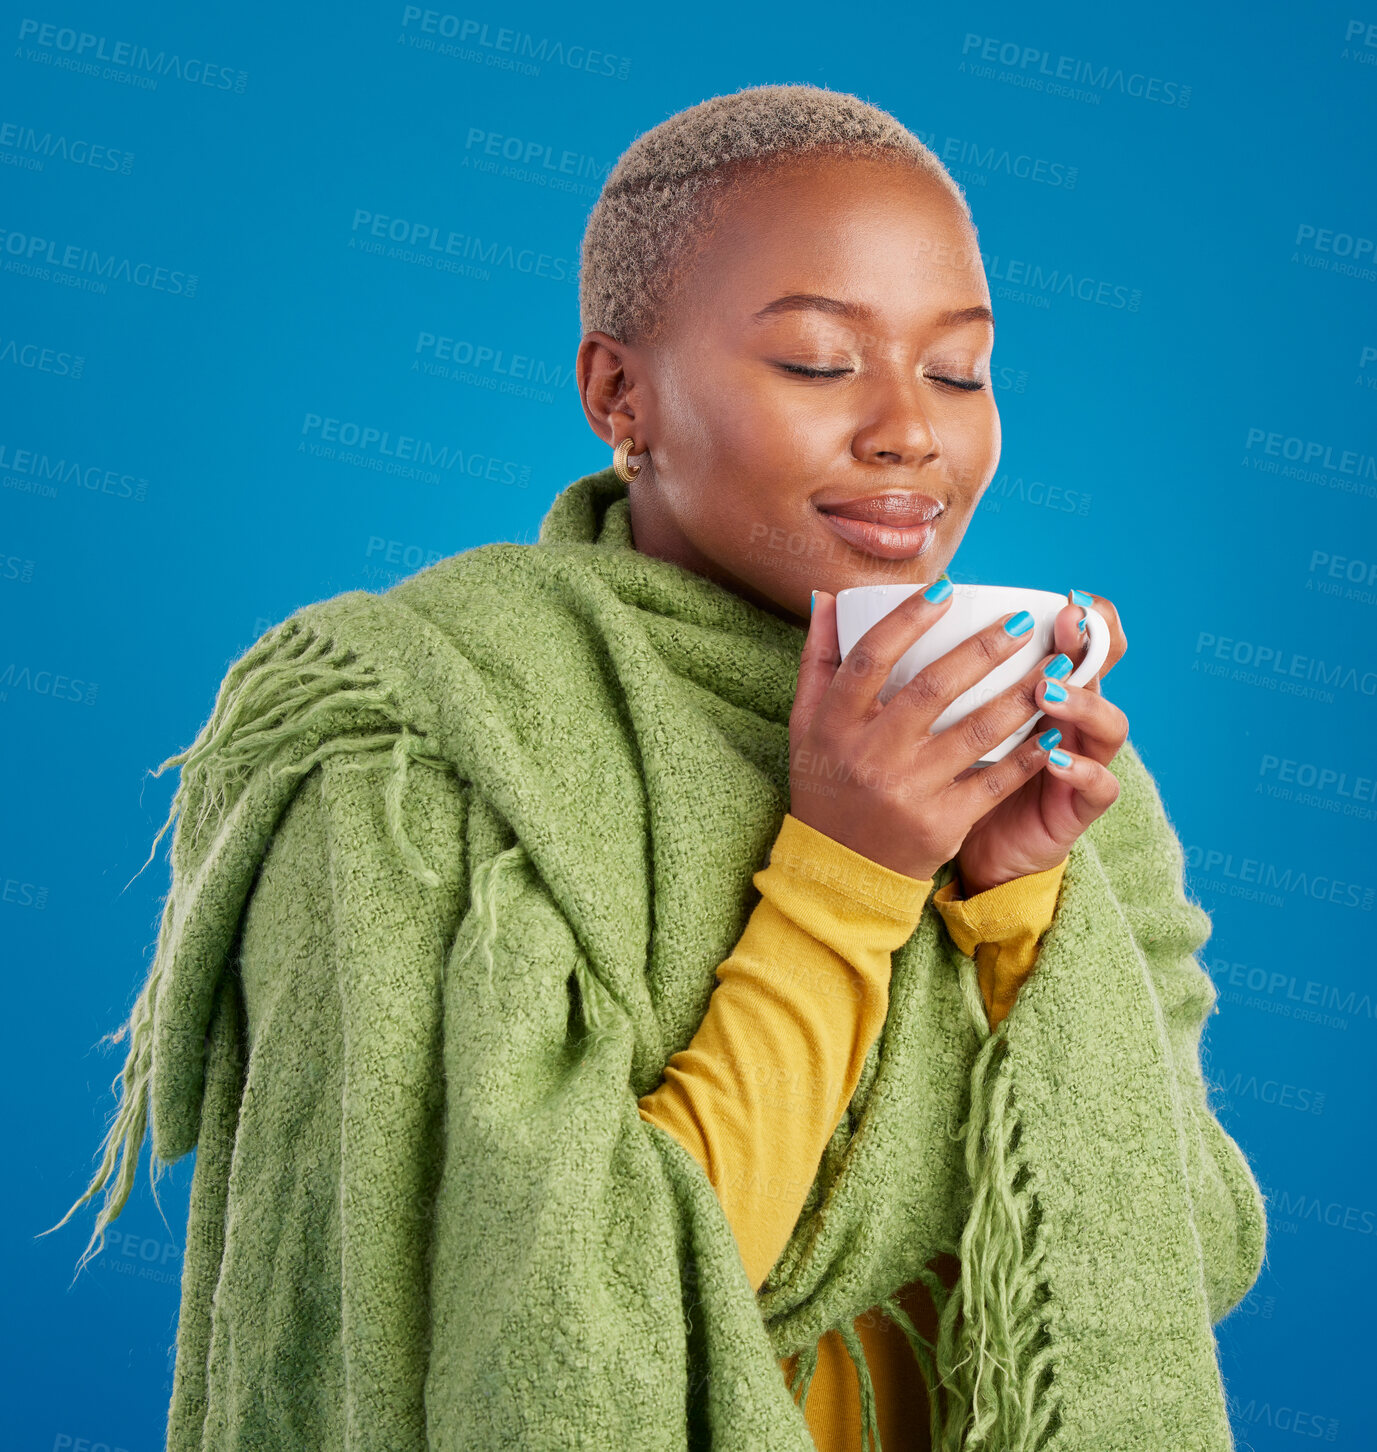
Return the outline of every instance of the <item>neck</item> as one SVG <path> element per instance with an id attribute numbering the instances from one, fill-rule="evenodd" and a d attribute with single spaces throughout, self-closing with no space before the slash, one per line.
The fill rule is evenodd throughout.
<path id="1" fill-rule="evenodd" d="M 656 492 L 643 473 L 627 488 L 633 545 L 639 553 L 672 563 L 714 582 L 771 615 L 806 630 L 808 622 L 706 556 L 687 540 L 668 517 Z"/>

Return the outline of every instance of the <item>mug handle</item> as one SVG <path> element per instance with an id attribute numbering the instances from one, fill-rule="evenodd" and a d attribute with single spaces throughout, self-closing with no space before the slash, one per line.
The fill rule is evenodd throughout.
<path id="1" fill-rule="evenodd" d="M 1067 679 L 1067 684 L 1079 685 L 1092 678 L 1104 663 L 1112 641 L 1111 628 L 1103 616 L 1091 606 L 1086 608 L 1085 618 L 1089 637 L 1089 648 L 1084 658 Z"/>

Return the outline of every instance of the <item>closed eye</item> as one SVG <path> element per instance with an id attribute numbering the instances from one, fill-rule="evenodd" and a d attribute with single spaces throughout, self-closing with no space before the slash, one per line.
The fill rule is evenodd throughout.
<path id="1" fill-rule="evenodd" d="M 824 369 L 786 363 L 780 363 L 779 366 L 786 371 L 802 376 L 815 378 L 824 377 L 835 377 L 844 376 L 854 370 L 848 368 L 832 369 Z"/>
<path id="2" fill-rule="evenodd" d="M 780 362 L 777 366 L 790 373 L 800 376 L 812 378 L 835 378 L 845 376 L 855 371 L 849 368 L 826 369 Z M 982 391 L 986 385 L 978 379 L 957 379 L 936 375 L 932 375 L 935 381 L 963 391 Z"/>

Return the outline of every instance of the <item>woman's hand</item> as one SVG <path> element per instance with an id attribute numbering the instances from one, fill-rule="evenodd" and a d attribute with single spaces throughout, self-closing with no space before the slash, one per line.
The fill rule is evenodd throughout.
<path id="1" fill-rule="evenodd" d="M 1021 612 L 1010 612 L 934 660 L 883 705 L 876 699 L 900 655 L 950 608 L 952 593 L 935 602 L 918 589 L 867 631 L 842 662 L 836 628 L 835 596 L 819 590 L 800 664 L 799 683 L 790 721 L 791 814 L 806 824 L 890 869 L 924 881 L 954 857 L 977 824 L 995 821 L 1004 802 L 1024 792 L 1038 793 L 1048 755 L 1034 735 L 996 764 L 972 771 L 972 764 L 1035 714 L 1041 703 L 1036 691 L 1051 652 L 1026 676 L 936 735 L 929 729 L 950 703 L 1025 645 L 1027 634 L 1009 635 L 1003 625 Z M 1026 807 L 983 839 L 999 853 L 988 860 L 1018 866 L 1025 851 L 1040 861 L 1054 847 L 1044 827 L 1029 831 Z M 1078 608 L 1069 627 L 1079 654 Z M 1065 792 L 1069 784 L 1059 779 L 1049 784 Z"/>
<path id="2" fill-rule="evenodd" d="M 1106 661 L 1095 677 L 1076 687 L 1039 678 L 1034 706 L 1047 714 L 1035 727 L 1034 738 L 1053 728 L 1062 733 L 1045 770 L 1002 799 L 972 826 L 959 850 L 956 861 L 965 897 L 1023 875 L 1048 869 L 1064 861 L 1074 840 L 1118 798 L 1120 784 L 1107 767 L 1128 736 L 1128 720 L 1123 712 L 1103 697 L 1099 681 L 1126 652 L 1126 639 L 1115 607 L 1103 597 L 1089 596 L 1096 610 L 1109 622 L 1112 638 Z M 1084 654 L 1088 638 L 1077 626 L 1083 615 L 1080 605 L 1069 604 L 1059 611 L 1054 628 L 1054 642 L 1074 666 Z M 1047 699 L 1047 688 L 1061 684 L 1066 700 Z"/>

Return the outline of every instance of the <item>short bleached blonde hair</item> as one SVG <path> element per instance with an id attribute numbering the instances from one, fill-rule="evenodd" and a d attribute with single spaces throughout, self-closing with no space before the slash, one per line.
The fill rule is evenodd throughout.
<path id="1" fill-rule="evenodd" d="M 965 194 L 933 151 L 889 113 L 853 95 L 810 85 L 762 85 L 711 98 L 674 114 L 641 135 L 628 147 L 611 171 L 589 216 L 582 243 L 579 289 L 580 320 L 584 333 L 599 330 L 625 343 L 653 342 L 661 332 L 666 304 L 687 263 L 709 235 L 714 217 L 761 170 L 784 166 L 810 153 L 891 159 L 935 180 L 951 195 L 974 228 Z"/>

